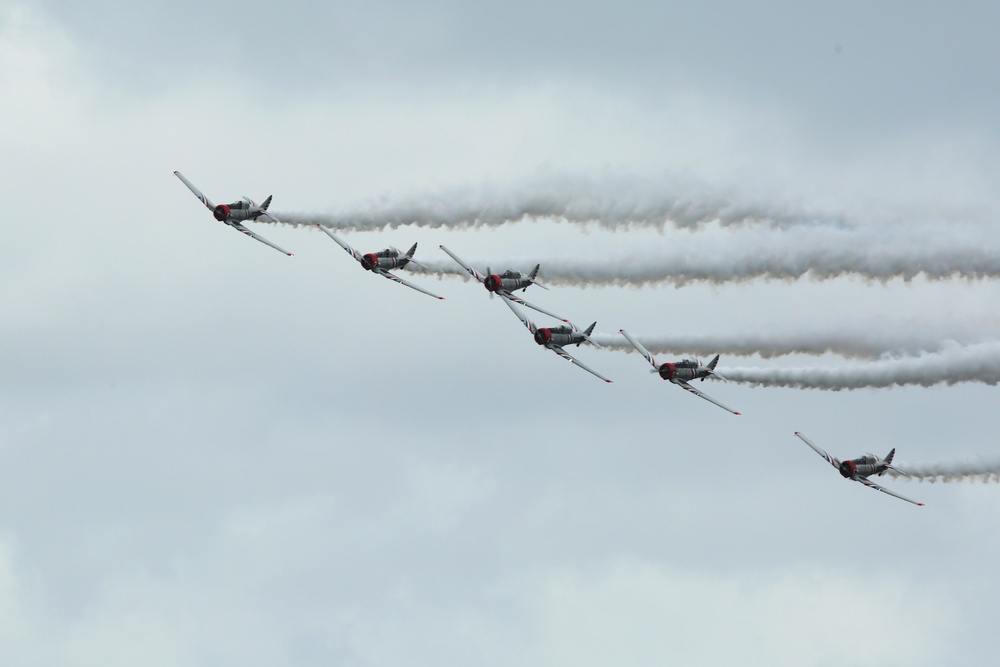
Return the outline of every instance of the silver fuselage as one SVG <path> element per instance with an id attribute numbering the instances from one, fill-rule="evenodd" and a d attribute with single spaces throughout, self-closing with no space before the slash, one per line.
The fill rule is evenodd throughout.
<path id="1" fill-rule="evenodd" d="M 658 368 L 658 373 L 663 380 L 674 380 L 688 382 L 692 380 L 708 377 L 711 373 L 707 370 L 703 368 L 701 362 L 696 359 L 690 358 L 675 362 L 669 362 L 661 364 Z"/>
<path id="2" fill-rule="evenodd" d="M 842 476 L 846 478 L 859 477 L 868 477 L 872 475 L 877 475 L 883 472 L 889 466 L 879 456 L 869 453 L 861 457 L 851 460 L 842 461 L 839 467 L 839 471 Z"/>
<path id="3" fill-rule="evenodd" d="M 579 345 L 587 340 L 584 335 L 567 326 L 560 326 L 552 328 L 537 328 L 534 334 L 534 339 L 537 344 L 547 346 L 556 346 L 561 347 L 574 344 Z"/>
<path id="4" fill-rule="evenodd" d="M 396 248 L 390 247 L 375 253 L 369 253 L 362 256 L 361 263 L 362 267 L 367 270 L 381 269 L 388 270 L 395 268 L 403 268 L 411 260 L 406 257 L 400 257 L 400 253 Z"/>
<path id="5" fill-rule="evenodd" d="M 219 204 L 213 209 L 213 214 L 216 219 L 227 224 L 243 222 L 243 221 L 256 219 L 265 210 L 257 205 L 250 199 L 245 196 L 242 200 L 228 204 Z"/>
<path id="6" fill-rule="evenodd" d="M 486 289 L 491 292 L 512 292 L 518 289 L 524 289 L 533 284 L 533 280 L 529 277 L 519 271 L 510 269 L 501 274 L 491 274 L 487 276 L 483 283 Z"/>

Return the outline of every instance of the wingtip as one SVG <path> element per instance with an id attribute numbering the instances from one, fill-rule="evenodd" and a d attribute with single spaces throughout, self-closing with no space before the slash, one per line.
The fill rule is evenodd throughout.
<path id="1" fill-rule="evenodd" d="M 734 415 L 739 416 L 741 416 L 741 413 L 739 412 L 734 412 Z"/>
<path id="2" fill-rule="evenodd" d="M 287 256 L 292 257 L 294 256 L 293 253 L 286 253 Z"/>
<path id="3" fill-rule="evenodd" d="M 918 506 L 923 507 L 926 505 L 923 503 L 917 503 Z"/>
<path id="4" fill-rule="evenodd" d="M 607 384 L 608 383 L 613 383 L 613 381 L 611 380 L 605 380 Z"/>
<path id="5" fill-rule="evenodd" d="M 440 300 L 445 300 L 445 297 L 436 297 Z"/>

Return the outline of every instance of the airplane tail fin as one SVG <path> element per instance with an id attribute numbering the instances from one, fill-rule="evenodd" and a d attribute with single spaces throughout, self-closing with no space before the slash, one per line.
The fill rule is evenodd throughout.
<path id="1" fill-rule="evenodd" d="M 272 195 L 269 195 L 265 200 L 261 206 L 261 210 L 265 211 L 267 210 L 272 199 Z"/>
<path id="2" fill-rule="evenodd" d="M 596 326 L 596 321 L 585 330 L 582 333 L 585 341 L 598 348 L 601 349 L 604 347 L 592 340 L 590 337 L 594 330 Z M 578 346 L 581 343 L 577 343 Z"/>
<path id="3" fill-rule="evenodd" d="M 720 357 L 718 354 L 707 364 L 706 368 L 708 375 L 716 377 L 725 381 L 727 381 L 727 379 L 715 370 L 718 364 Z M 703 382 L 704 377 L 700 378 Z"/>
<path id="4" fill-rule="evenodd" d="M 414 255 L 417 248 L 417 243 L 414 243 L 411 247 L 403 256 L 400 261 L 398 265 L 399 268 L 404 268 L 407 264 L 412 263 L 418 266 L 422 266 L 416 261 L 412 259 Z"/>
<path id="5" fill-rule="evenodd" d="M 540 264 L 536 264 L 536 265 L 529 275 L 530 284 L 534 284 L 543 289 L 548 290 L 548 287 L 541 283 L 537 281 L 537 277 L 539 273 L 540 269 Z M 527 286 L 522 290 L 522 292 L 526 290 Z"/>
<path id="6" fill-rule="evenodd" d="M 895 448 L 893 448 L 886 457 L 883 462 L 883 466 L 882 470 L 878 474 L 879 476 L 883 475 L 886 469 L 891 469 L 896 470 L 891 465 L 895 452 Z"/>

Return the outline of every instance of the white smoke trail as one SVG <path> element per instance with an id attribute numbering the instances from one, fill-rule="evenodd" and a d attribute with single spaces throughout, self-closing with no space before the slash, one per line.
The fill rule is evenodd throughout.
<path id="1" fill-rule="evenodd" d="M 721 374 L 732 381 L 761 386 L 830 390 L 834 391 L 867 388 L 879 388 L 910 385 L 929 386 L 943 383 L 978 382 L 995 385 L 1000 381 L 1000 341 L 966 346 L 949 345 L 943 352 L 922 354 L 914 357 L 889 358 L 865 363 L 851 363 L 836 367 L 808 367 L 786 368 L 743 367 L 719 368 Z"/>
<path id="2" fill-rule="evenodd" d="M 869 322 L 846 328 L 840 321 L 825 329 L 792 331 L 784 329 L 776 332 L 744 332 L 728 330 L 722 333 L 690 335 L 676 334 L 635 336 L 653 354 L 666 354 L 711 356 L 715 354 L 747 356 L 752 355 L 768 358 L 797 354 L 820 355 L 831 353 L 845 357 L 874 359 L 888 355 L 916 355 L 922 352 L 939 352 L 956 345 L 965 345 L 992 340 L 994 336 L 983 332 L 991 329 L 989 324 L 979 323 L 975 325 L 959 324 L 939 319 L 932 322 L 899 322 L 889 328 L 876 328 Z M 635 349 L 619 334 L 596 333 L 591 338 L 608 349 L 630 351 Z M 1000 321 L 992 326 L 992 331 L 1000 331 Z"/>
<path id="3" fill-rule="evenodd" d="M 897 471 L 890 469 L 886 471 L 885 475 L 909 481 L 914 481 L 934 483 L 939 482 L 963 482 L 1000 483 L 1000 462 L 995 461 L 990 463 L 982 462 L 948 463 L 905 465 L 896 465 Z"/>
<path id="4" fill-rule="evenodd" d="M 542 278 L 546 283 L 584 287 L 617 285 L 636 286 L 663 283 L 678 285 L 699 281 L 717 284 L 765 279 L 797 280 L 801 278 L 828 279 L 852 275 L 883 281 L 898 278 L 910 280 L 920 275 L 935 280 L 955 277 L 979 279 L 1000 277 L 1000 239 L 984 229 L 968 226 L 894 226 L 871 228 L 796 227 L 782 230 L 758 228 L 723 229 L 711 224 L 699 232 L 677 232 L 645 244 L 643 249 L 610 248 L 596 257 L 576 257 L 464 258 L 476 267 L 518 267 L 525 271 L 540 261 Z M 421 258 L 427 272 L 462 275 L 462 269 L 448 258 L 435 259 Z"/>
<path id="5" fill-rule="evenodd" d="M 552 181 L 521 190 L 499 191 L 460 191 L 435 196 L 428 195 L 406 201 L 376 203 L 353 210 L 324 214 L 306 214 L 287 212 L 276 214 L 282 223 L 298 226 L 321 224 L 337 230 L 369 231 L 408 225 L 435 228 L 495 227 L 535 219 L 555 219 L 577 224 L 591 224 L 613 229 L 633 226 L 668 227 L 694 227 L 714 221 L 724 226 L 755 223 L 780 227 L 803 224 L 846 225 L 844 218 L 796 211 L 787 206 L 740 204 L 716 194 L 676 194 L 680 189 L 689 193 L 697 189 L 688 186 L 645 183 L 613 178 L 596 180 L 582 179 Z"/>

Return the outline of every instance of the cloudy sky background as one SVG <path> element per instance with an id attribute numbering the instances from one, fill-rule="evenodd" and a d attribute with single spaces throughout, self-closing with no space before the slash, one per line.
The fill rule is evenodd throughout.
<path id="1" fill-rule="evenodd" d="M 215 202 L 274 194 L 272 210 L 310 216 L 456 201 L 514 205 L 525 192 L 590 193 L 623 206 L 659 197 L 850 223 L 876 239 L 912 231 L 929 248 L 945 243 L 954 230 L 994 248 L 1000 203 L 997 8 L 937 3 L 850 3 L 824 9 L 789 3 L 421 3 L 95 3 L 0 3 L 0 167 L 6 235 L 0 251 L 3 358 L 0 446 L 0 662 L 23 665 L 340 665 L 993 664 L 996 656 L 998 486 L 885 482 L 928 505 L 921 509 L 844 481 L 791 434 L 799 429 L 837 457 L 896 451 L 899 462 L 997 461 L 996 387 L 981 383 L 833 392 L 705 383 L 702 388 L 745 414 L 738 418 L 657 380 L 636 354 L 580 348 L 579 358 L 616 381 L 608 386 L 537 347 L 504 306 L 461 278 L 412 277 L 447 298 L 443 303 L 366 274 L 324 234 L 300 227 L 256 225 L 254 230 L 297 254 L 291 260 L 216 223 L 170 172 L 179 168 Z M 999 290 L 995 280 L 806 279 L 528 290 L 527 298 L 608 334 L 774 337 L 832 331 L 882 339 L 995 340 Z M 420 243 L 418 258 L 447 262 L 438 243 L 476 261 L 512 257 L 596 261 L 694 247 L 711 260 L 711 238 L 729 239 L 727 229 L 620 229 L 532 219 L 494 229 L 401 228 L 344 235 L 359 250 Z M 840 365 L 838 356 L 728 357 L 719 366 Z"/>

